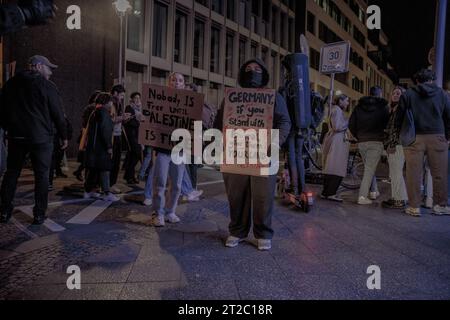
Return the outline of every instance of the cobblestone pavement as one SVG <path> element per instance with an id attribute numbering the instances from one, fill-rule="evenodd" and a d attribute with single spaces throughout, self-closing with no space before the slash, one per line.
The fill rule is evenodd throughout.
<path id="1" fill-rule="evenodd" d="M 356 193 L 343 190 L 342 195 L 346 201 L 341 205 L 318 200 L 310 214 L 301 213 L 282 201 L 277 203 L 273 224 L 276 232 L 272 252 L 258 252 L 251 237 L 234 250 L 225 248 L 222 241 L 227 237 L 228 208 L 220 173 L 209 170 L 202 170 L 199 178 L 206 195 L 199 203 L 181 203 L 178 210 L 182 223 L 157 230 L 150 226 L 150 210 L 139 203 L 142 195 L 136 194 L 124 196 L 121 202 L 107 208 L 90 224 L 80 225 L 66 223 L 84 209 L 93 205 L 92 201 L 78 201 L 79 195 L 57 193 L 65 186 L 73 185 L 75 180 L 57 180 L 56 191 L 50 194 L 49 218 L 65 230 L 56 233 L 45 227 L 32 227 L 29 215 L 19 211 L 15 213 L 13 223 L 0 226 L 0 299 L 184 299 L 188 300 L 209 299 L 253 299 L 257 300 L 284 299 L 450 299 L 450 217 L 433 217 L 428 212 L 420 219 L 410 218 L 401 212 L 382 209 L 379 201 L 372 206 L 362 207 L 355 205 Z M 32 175 L 24 173 L 16 202 L 19 209 L 32 205 Z M 81 290 L 68 290 L 66 283 L 68 278 L 67 267 L 75 264 L 81 268 Z M 368 269 L 373 264 L 381 269 L 381 290 L 367 290 Z M 133 189 L 122 185 L 124 193 L 141 192 L 142 186 Z M 381 183 L 383 194 L 387 194 L 388 184 Z M 310 187 L 317 193 L 317 187 Z"/>

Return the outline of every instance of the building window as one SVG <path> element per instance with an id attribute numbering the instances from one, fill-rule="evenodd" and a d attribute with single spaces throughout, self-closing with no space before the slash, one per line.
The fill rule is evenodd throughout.
<path id="1" fill-rule="evenodd" d="M 272 8 L 272 42 L 279 45 L 280 44 L 279 39 L 279 33 L 278 24 L 279 18 L 278 11 L 274 5 Z"/>
<path id="2" fill-rule="evenodd" d="M 286 43 L 287 38 L 286 29 L 287 21 L 287 17 L 285 13 L 281 13 L 280 22 L 280 31 L 281 41 L 280 45 L 284 48 L 287 49 L 287 41 Z"/>
<path id="3" fill-rule="evenodd" d="M 152 84 L 155 84 L 165 86 L 167 83 L 168 72 L 166 71 L 154 68 L 152 70 Z"/>
<path id="4" fill-rule="evenodd" d="M 295 47 L 294 33 L 295 35 L 295 26 L 294 19 L 290 18 L 289 17 L 288 30 L 288 49 L 290 52 L 294 52 L 295 50 L 294 45 Z"/>
<path id="5" fill-rule="evenodd" d="M 353 76 L 352 79 L 352 89 L 362 94 L 364 93 L 364 81 L 357 78 L 358 77 Z"/>
<path id="6" fill-rule="evenodd" d="M 223 13 L 223 0 L 212 0 L 211 3 L 211 9 L 216 12 L 222 15 Z"/>
<path id="7" fill-rule="evenodd" d="M 204 69 L 204 51 L 205 29 L 205 24 L 201 21 L 197 19 L 195 20 L 194 33 L 194 51 L 193 64 L 195 68 Z"/>
<path id="8" fill-rule="evenodd" d="M 233 21 L 236 21 L 236 0 L 229 0 L 225 3 L 227 3 L 227 19 L 229 19 Z"/>
<path id="9" fill-rule="evenodd" d="M 260 0 L 252 0 L 251 22 L 251 31 L 257 34 L 259 33 L 259 8 Z"/>
<path id="10" fill-rule="evenodd" d="M 239 45 L 239 66 L 242 66 L 246 61 L 247 44 L 247 40 L 244 38 L 240 38 Z"/>
<path id="11" fill-rule="evenodd" d="M 156 56 L 162 58 L 166 58 L 167 48 L 167 25 L 168 9 L 167 5 L 165 5 L 159 2 L 155 2 L 154 16 L 153 21 L 153 48 L 152 52 L 153 56 Z"/>
<path id="12" fill-rule="evenodd" d="M 175 31 L 175 40 L 174 57 L 174 61 L 178 63 L 186 64 L 186 49 L 187 43 L 186 45 L 187 39 L 187 15 L 179 11 L 176 12 Z"/>
<path id="13" fill-rule="evenodd" d="M 365 49 L 366 41 L 364 34 L 355 26 L 353 26 L 353 36 L 356 41 Z"/>
<path id="14" fill-rule="evenodd" d="M 216 73 L 220 73 L 220 29 L 216 27 L 212 27 L 211 30 L 211 52 L 210 71 Z"/>
<path id="15" fill-rule="evenodd" d="M 129 92 L 141 92 L 144 81 L 145 66 L 144 65 L 136 64 L 131 62 L 127 62 L 126 69 L 127 70 L 125 83 L 126 87 Z"/>
<path id="16" fill-rule="evenodd" d="M 315 28 L 316 20 L 315 15 L 308 11 L 307 18 L 307 30 L 311 33 L 315 35 L 316 33 L 316 26 Z"/>
<path id="17" fill-rule="evenodd" d="M 208 96 L 208 102 L 216 106 L 219 106 L 219 93 L 220 85 L 216 83 L 211 82 L 209 87 Z"/>
<path id="18" fill-rule="evenodd" d="M 145 13 L 145 9 L 144 0 L 132 0 L 131 3 L 133 9 L 131 13 L 128 17 L 127 38 L 127 45 L 128 49 L 140 52 L 144 52 L 144 40 L 145 18 L 144 20 Z"/>
<path id="19" fill-rule="evenodd" d="M 315 70 L 319 71 L 320 65 L 320 53 L 316 50 L 312 48 L 310 48 L 310 64 L 311 68 L 315 69 Z"/>
<path id="20" fill-rule="evenodd" d="M 258 55 L 257 50 L 257 44 L 254 42 L 252 42 L 251 47 L 251 59 L 257 58 L 258 57 L 257 53 Z"/>
<path id="21" fill-rule="evenodd" d="M 233 72 L 234 58 L 233 60 L 234 54 L 234 34 L 232 33 L 227 33 L 226 42 L 226 47 L 225 68 L 225 73 L 227 77 L 233 77 Z"/>
<path id="22" fill-rule="evenodd" d="M 265 37 L 265 38 L 269 39 L 271 30 L 270 21 L 270 19 L 271 1 L 267 0 L 263 0 L 262 5 L 262 29 L 261 36 Z"/>
<path id="23" fill-rule="evenodd" d="M 196 2 L 201 4 L 206 7 L 210 7 L 208 5 L 209 0 L 195 0 Z"/>
<path id="24" fill-rule="evenodd" d="M 239 24 L 247 28 L 249 27 L 248 18 L 247 20 L 248 6 L 248 0 L 240 0 L 239 3 Z"/>
<path id="25" fill-rule="evenodd" d="M 261 52 L 261 58 L 266 66 L 268 66 L 268 60 L 269 56 L 267 55 L 269 55 L 268 48 L 264 46 L 263 45 Z"/>

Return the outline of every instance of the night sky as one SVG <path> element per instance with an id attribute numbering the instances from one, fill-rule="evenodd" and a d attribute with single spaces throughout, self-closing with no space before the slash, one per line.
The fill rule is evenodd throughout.
<path id="1" fill-rule="evenodd" d="M 429 66 L 428 59 L 428 53 L 431 47 L 433 47 L 436 9 L 436 0 L 372 0 L 373 4 L 379 5 L 382 12 L 382 28 L 389 38 L 393 53 L 393 64 L 400 77 L 410 77 L 421 68 Z"/>

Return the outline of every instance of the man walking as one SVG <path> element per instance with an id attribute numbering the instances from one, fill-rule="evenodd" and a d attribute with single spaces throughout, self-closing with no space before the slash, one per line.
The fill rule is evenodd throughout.
<path id="1" fill-rule="evenodd" d="M 17 185 L 26 156 L 30 154 L 35 180 L 35 196 L 34 219 L 33 224 L 40 225 L 45 222 L 48 203 L 49 172 L 52 158 L 54 135 L 58 134 L 63 141 L 62 148 L 66 149 L 68 144 L 67 140 L 66 123 L 60 97 L 55 84 L 49 80 L 56 65 L 52 64 L 45 56 L 33 56 L 29 61 L 29 69 L 20 73 L 8 81 L 4 87 L 1 100 L 0 111 L 1 127 L 7 132 L 8 148 L 7 170 L 4 177 L 1 188 L 0 223 L 7 223 L 10 219 L 14 208 L 13 203 Z"/>

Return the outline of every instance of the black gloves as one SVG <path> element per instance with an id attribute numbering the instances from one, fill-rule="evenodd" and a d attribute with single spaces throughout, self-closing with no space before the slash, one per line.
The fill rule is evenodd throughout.
<path id="1" fill-rule="evenodd" d="M 25 23 L 30 26 L 37 25 L 42 25 L 46 23 L 48 19 L 53 18 L 54 14 L 54 7 L 53 0 L 19 0 L 18 5 L 22 12 L 25 18 Z"/>

